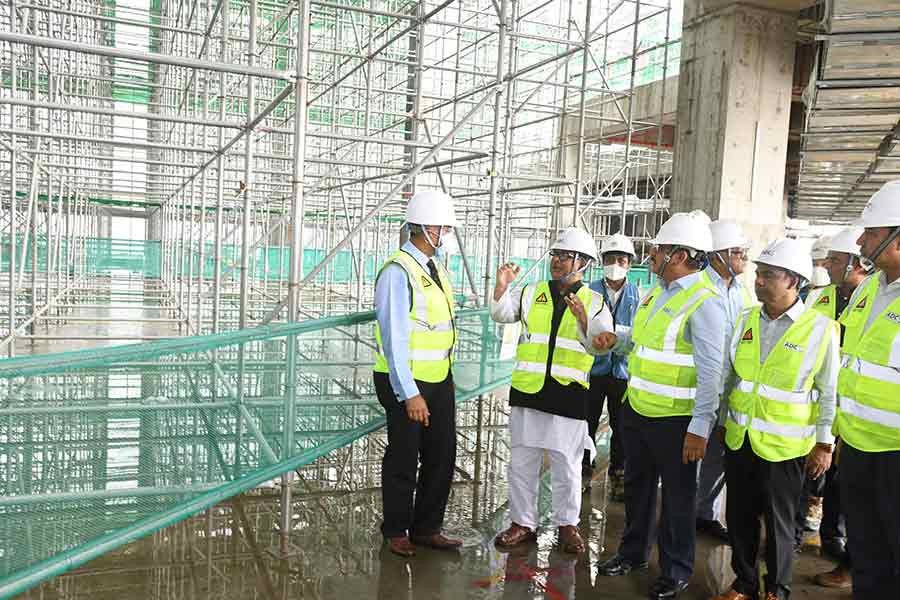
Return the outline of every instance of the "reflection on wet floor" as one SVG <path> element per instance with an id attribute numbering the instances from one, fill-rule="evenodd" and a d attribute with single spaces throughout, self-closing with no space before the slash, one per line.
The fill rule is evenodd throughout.
<path id="1" fill-rule="evenodd" d="M 380 534 L 380 462 L 386 440 L 383 432 L 375 433 L 298 471 L 293 506 L 293 533 L 285 554 L 278 533 L 279 495 L 276 484 L 226 501 L 194 517 L 110 553 L 78 569 L 49 581 L 19 598 L 113 599 L 126 598 L 205 600 L 239 598 L 405 599 L 510 598 L 557 600 L 576 598 L 644 599 L 649 581 L 658 573 L 652 563 L 650 571 L 619 578 L 596 577 L 596 562 L 614 552 L 624 523 L 624 506 L 607 502 L 605 477 L 601 468 L 582 502 L 582 531 L 590 549 L 578 558 L 556 550 L 556 532 L 546 520 L 537 543 L 512 552 L 499 552 L 493 545 L 493 536 L 508 524 L 505 481 L 508 446 L 505 399 L 499 396 L 461 406 L 458 413 L 459 445 L 456 480 L 448 508 L 447 529 L 465 541 L 462 552 L 452 553 L 421 549 L 413 559 L 403 559 L 385 551 Z M 696 572 L 691 586 L 682 598 L 704 600 L 731 583 L 728 548 L 700 538 Z M 793 598 L 849 598 L 849 592 L 830 592 L 811 585 L 812 574 L 831 566 L 816 556 L 802 555 L 798 561 Z M 549 483 L 545 480 L 540 492 L 541 514 L 549 520 Z M 476 472 L 482 484 L 475 485 Z"/>

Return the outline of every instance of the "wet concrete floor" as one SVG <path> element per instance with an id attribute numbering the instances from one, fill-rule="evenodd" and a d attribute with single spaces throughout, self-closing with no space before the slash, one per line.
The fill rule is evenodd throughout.
<path id="1" fill-rule="evenodd" d="M 511 552 L 499 552 L 491 541 L 508 523 L 505 476 L 508 455 L 504 400 L 497 397 L 483 407 L 479 436 L 475 408 L 463 406 L 459 412 L 459 454 L 456 479 L 446 518 L 447 531 L 464 539 L 464 546 L 458 554 L 421 549 L 415 558 L 403 559 L 387 552 L 378 531 L 381 510 L 380 461 L 385 442 L 383 432 L 375 433 L 298 471 L 292 508 L 292 534 L 286 546 L 279 534 L 279 491 L 277 482 L 223 503 L 196 516 L 108 554 L 80 568 L 50 580 L 19 598 L 113 599 L 124 598 L 182 599 L 293 598 L 345 599 L 366 598 L 419 600 L 471 598 L 544 599 L 600 598 L 645 599 L 648 583 L 658 572 L 654 556 L 650 571 L 617 578 L 597 577 L 596 564 L 614 552 L 623 527 L 624 505 L 608 502 L 605 478 L 601 471 L 583 497 L 582 530 L 590 551 L 577 557 L 557 551 L 554 530 L 544 527 L 536 544 Z M 731 584 L 728 547 L 701 536 L 697 552 L 696 573 L 683 599 L 704 600 Z M 808 551 L 797 559 L 793 599 L 850 598 L 849 592 L 836 592 L 813 586 L 812 575 L 834 565 Z M 549 518 L 549 488 L 546 479 L 541 491 L 542 515 Z M 477 464 L 481 485 L 473 484 Z"/>

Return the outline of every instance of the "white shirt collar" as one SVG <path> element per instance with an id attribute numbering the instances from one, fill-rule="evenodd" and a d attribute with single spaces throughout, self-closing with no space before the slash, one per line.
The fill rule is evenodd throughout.
<path id="1" fill-rule="evenodd" d="M 879 271 L 878 275 L 879 279 L 880 287 L 887 289 L 891 288 L 900 287 L 900 278 L 895 279 L 893 282 L 888 283 L 886 277 L 885 271 Z"/>
<path id="2" fill-rule="evenodd" d="M 679 278 L 668 284 L 664 280 L 660 278 L 660 284 L 663 289 L 668 290 L 674 287 L 679 288 L 686 289 L 694 285 L 701 275 L 703 271 L 698 271 Z"/>
<path id="3" fill-rule="evenodd" d="M 410 240 L 404 243 L 401 249 L 409 254 L 419 262 L 422 266 L 427 268 L 427 264 L 430 258 L 418 249 Z"/>
<path id="4" fill-rule="evenodd" d="M 799 318 L 807 309 L 805 303 L 798 297 L 797 301 L 784 313 L 776 319 L 772 319 L 767 315 L 764 305 L 761 310 L 761 318 L 769 322 L 773 322 L 785 317 L 795 323 Z"/>

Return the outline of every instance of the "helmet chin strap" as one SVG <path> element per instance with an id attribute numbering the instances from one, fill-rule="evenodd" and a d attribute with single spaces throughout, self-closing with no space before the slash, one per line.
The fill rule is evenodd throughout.
<path id="1" fill-rule="evenodd" d="M 721 254 L 721 251 L 716 251 L 715 255 L 722 261 L 726 268 L 733 281 L 737 278 L 737 274 L 733 269 L 731 265 L 730 260 L 726 260 Z M 730 259 L 730 249 L 728 255 Z"/>
<path id="2" fill-rule="evenodd" d="M 896 226 L 883 242 L 878 246 L 871 256 L 866 256 L 867 259 L 874 265 L 877 259 L 883 252 L 900 234 L 900 226 Z"/>
<path id="3" fill-rule="evenodd" d="M 590 267 L 592 260 L 588 259 L 583 267 L 571 271 L 557 280 L 563 284 L 567 283 L 570 279 L 586 271 Z"/>
<path id="4" fill-rule="evenodd" d="M 422 231 L 428 244 L 434 249 L 436 253 L 441 246 L 444 233 L 444 229 L 443 226 L 440 227 L 437 242 L 437 244 L 433 243 L 430 235 L 426 227 L 427 226 L 422 226 Z"/>

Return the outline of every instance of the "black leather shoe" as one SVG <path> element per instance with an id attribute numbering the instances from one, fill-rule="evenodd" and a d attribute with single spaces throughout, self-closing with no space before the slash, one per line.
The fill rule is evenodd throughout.
<path id="1" fill-rule="evenodd" d="M 729 542 L 729 537 L 727 529 L 717 520 L 698 519 L 696 521 L 696 531 L 700 533 L 704 533 L 724 542 Z"/>
<path id="2" fill-rule="evenodd" d="M 620 576 L 625 575 L 634 570 L 646 569 L 649 564 L 645 561 L 636 563 L 618 554 L 614 556 L 598 565 L 598 575 L 603 576 Z"/>
<path id="3" fill-rule="evenodd" d="M 675 598 L 688 587 L 689 582 L 685 580 L 674 580 L 665 576 L 659 576 L 651 585 L 649 591 L 649 598 L 652 600 L 670 600 Z"/>

